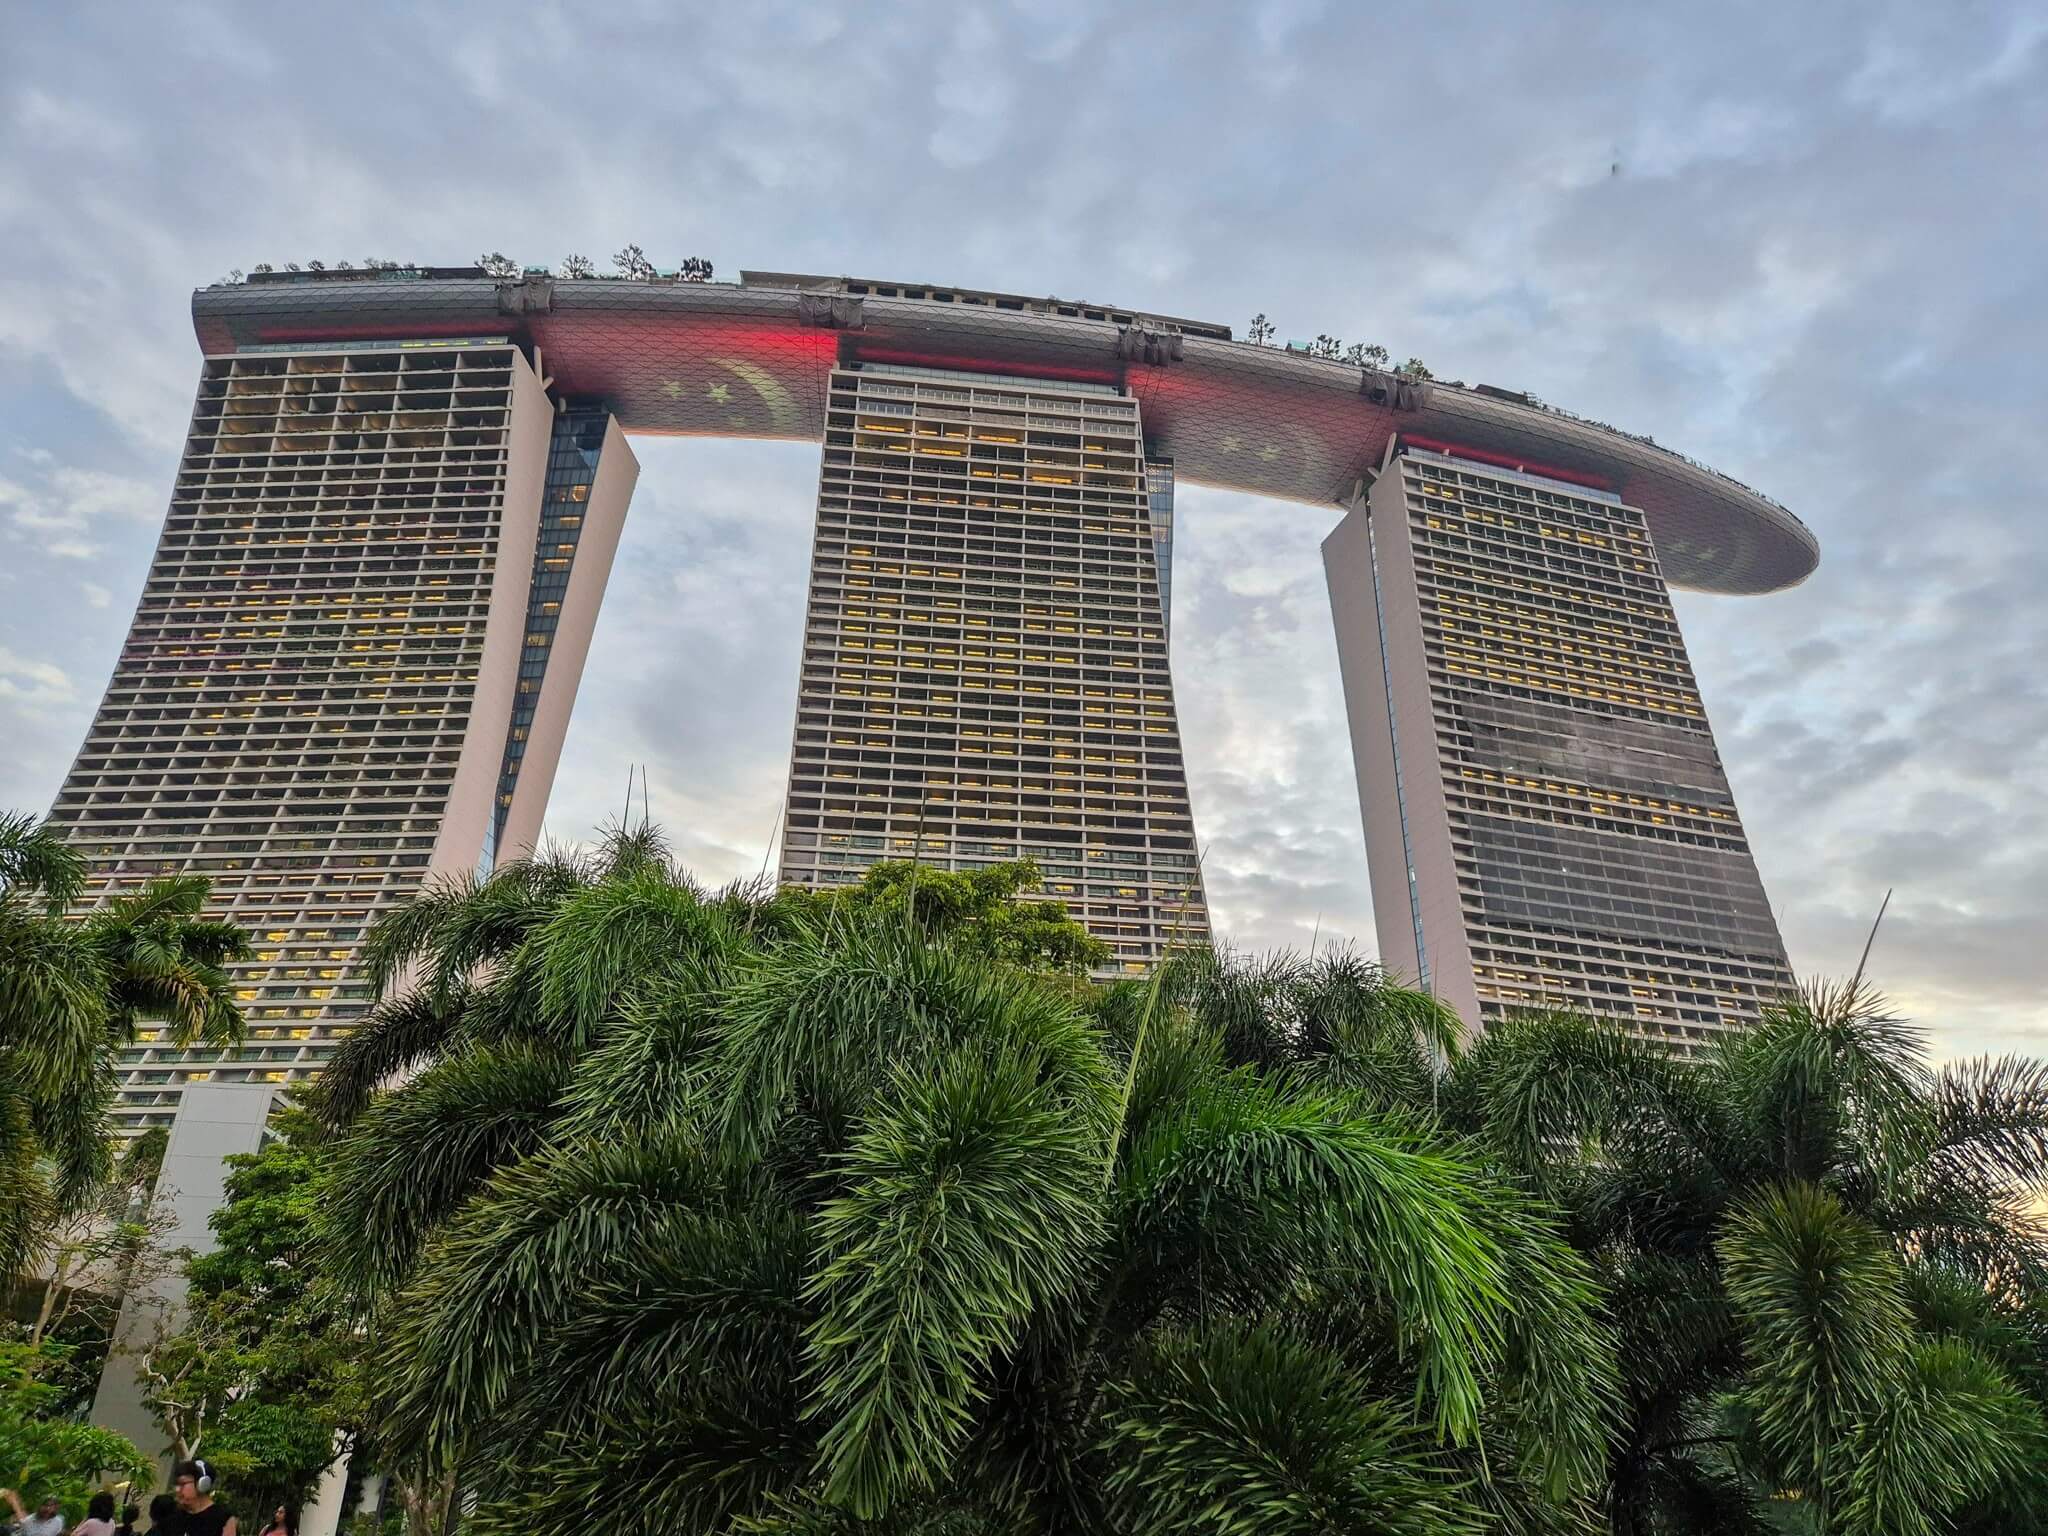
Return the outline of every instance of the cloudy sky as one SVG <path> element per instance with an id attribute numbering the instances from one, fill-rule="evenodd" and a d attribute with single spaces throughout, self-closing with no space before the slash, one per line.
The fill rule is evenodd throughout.
<path id="1" fill-rule="evenodd" d="M 380 257 L 451 264 L 497 248 L 533 264 L 640 242 L 657 261 L 853 273 L 1086 298 L 1233 323 L 1268 311 L 1285 337 L 1328 331 L 1651 433 L 1776 494 L 1819 533 L 1823 564 L 1800 589 L 1764 599 L 1679 598 L 1681 618 L 1766 882 L 1800 971 L 1846 974 L 1886 888 L 1897 888 L 1872 967 L 1945 1052 L 2048 1047 L 2048 28 L 2034 4 L 1491 5 L 1209 4 L 653 5 L 35 6 L 16 0 L 0 68 L 0 807 L 46 808 L 95 707 L 151 555 L 197 377 L 188 290 L 252 263 Z M 551 830 L 578 838 L 617 807 L 636 763 L 690 864 L 712 880 L 760 870 L 785 772 L 816 459 L 806 446 L 639 440 L 644 469 L 555 794 Z M 1373 934 L 1318 544 L 1335 515 L 1190 488 L 1182 495 L 1173 639 L 1196 811 L 1219 927 L 1250 946 Z"/>

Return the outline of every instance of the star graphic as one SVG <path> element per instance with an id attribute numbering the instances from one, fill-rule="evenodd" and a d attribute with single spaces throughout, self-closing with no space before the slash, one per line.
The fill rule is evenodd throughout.
<path id="1" fill-rule="evenodd" d="M 1228 434 L 1222 438 L 1220 446 L 1223 453 L 1235 453 L 1241 445 L 1241 439 L 1236 434 Z"/>
<path id="2" fill-rule="evenodd" d="M 1259 456 L 1262 461 L 1270 463 L 1277 459 L 1279 455 L 1278 450 L 1269 444 L 1260 450 Z"/>
<path id="3" fill-rule="evenodd" d="M 682 393 L 682 385 L 677 381 L 672 379 L 665 382 L 662 386 L 662 392 L 670 399 L 678 399 Z"/>
<path id="4" fill-rule="evenodd" d="M 723 404 L 729 402 L 730 395 L 729 387 L 723 384 L 715 384 L 708 387 L 707 397 L 710 401 Z"/>

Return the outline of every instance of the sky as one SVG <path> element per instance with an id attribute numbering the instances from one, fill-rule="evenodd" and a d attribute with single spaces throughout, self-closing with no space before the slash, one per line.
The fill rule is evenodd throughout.
<path id="1" fill-rule="evenodd" d="M 1678 596 L 1680 618 L 1766 886 L 1801 974 L 1848 975 L 1890 889 L 1869 972 L 1943 1055 L 2048 1047 L 2048 5 L 1832 3 L 1725 5 L 1179 3 L 604 6 L 6 4 L 0 89 L 0 807 L 46 810 L 95 709 L 152 555 L 199 371 L 188 293 L 256 262 L 381 258 L 453 265 L 497 249 L 533 265 L 640 244 L 656 262 L 839 273 L 1078 298 L 1244 326 L 1263 311 L 1284 338 L 1336 334 L 1648 433 L 1775 495 L 1817 532 L 1822 564 L 1800 588 L 1765 597 Z M 578 840 L 619 811 L 635 764 L 685 863 L 713 883 L 763 869 L 786 773 L 817 459 L 810 445 L 636 439 L 643 468 L 551 803 L 550 834 Z M 1216 926 L 1247 948 L 1374 941 L 1364 854 L 1318 545 L 1337 513 L 1183 486 L 1178 505 L 1172 660 Z"/>

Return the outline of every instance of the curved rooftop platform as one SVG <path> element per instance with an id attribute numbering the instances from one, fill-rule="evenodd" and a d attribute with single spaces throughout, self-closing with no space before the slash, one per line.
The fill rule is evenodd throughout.
<path id="1" fill-rule="evenodd" d="M 527 276 L 501 279 L 469 271 L 407 269 L 394 272 L 277 274 L 194 292 L 194 327 L 208 355 L 303 344 L 504 336 L 529 344 L 560 392 L 605 401 L 627 432 L 814 440 L 822 438 L 829 373 L 839 363 L 885 363 L 1122 385 L 1139 401 L 1148 440 L 1181 480 L 1326 507 L 1348 501 L 1397 438 L 1608 490 L 1643 511 L 1671 586 L 1723 593 L 1764 593 L 1797 584 L 1817 566 L 1818 541 L 1794 515 L 1761 493 L 1656 444 L 1505 391 L 1432 382 L 1422 385 L 1329 358 L 1233 341 L 1227 328 L 1100 306 L 925 286 L 748 272 L 739 284 Z"/>

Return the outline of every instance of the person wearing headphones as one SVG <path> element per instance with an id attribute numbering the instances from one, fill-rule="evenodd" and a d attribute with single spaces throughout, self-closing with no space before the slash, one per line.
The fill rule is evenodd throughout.
<path id="1" fill-rule="evenodd" d="M 214 1480 L 212 1470 L 203 1459 L 195 1458 L 175 1464 L 171 1485 L 181 1511 L 180 1536 L 237 1536 L 236 1520 L 231 1510 L 213 1500 Z"/>

